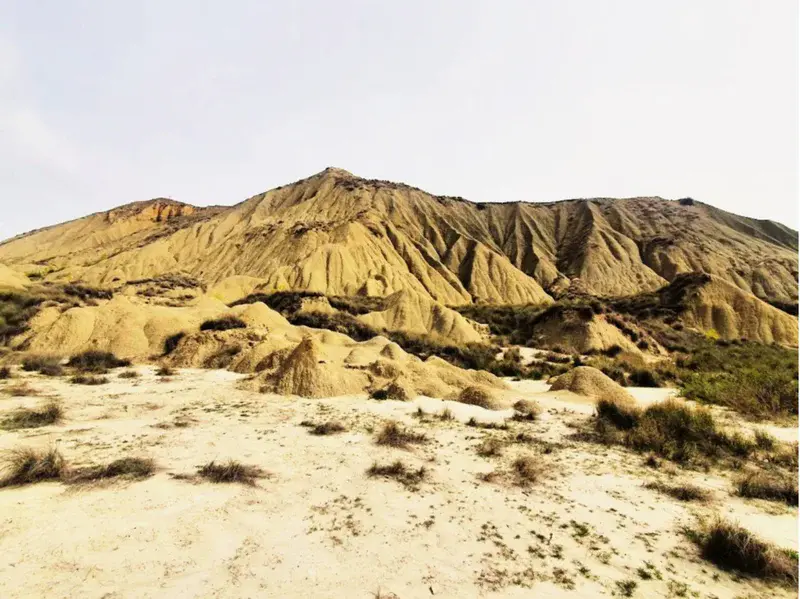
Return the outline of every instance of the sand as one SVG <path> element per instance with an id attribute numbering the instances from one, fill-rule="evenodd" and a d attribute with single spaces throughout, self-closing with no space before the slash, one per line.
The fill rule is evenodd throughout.
<path id="1" fill-rule="evenodd" d="M 308 400 L 243 391 L 237 387 L 242 375 L 220 370 L 183 370 L 165 382 L 148 367 L 138 367 L 143 377 L 92 388 L 20 373 L 43 393 L 61 396 L 68 412 L 63 424 L 27 431 L 7 432 L 0 436 L 0 449 L 56 444 L 69 462 L 80 467 L 134 454 L 154 457 L 160 467 L 156 475 L 142 482 L 114 482 L 76 489 L 52 482 L 0 491 L 0 593 L 7 598 L 53 597 L 372 597 L 376 591 L 401 597 L 611 597 L 618 581 L 632 579 L 647 560 L 661 572 L 663 580 L 639 580 L 635 597 L 669 596 L 668 584 L 687 584 L 689 592 L 726 599 L 746 596 L 793 597 L 796 593 L 731 576 L 696 558 L 696 551 L 679 530 L 700 515 L 721 511 L 783 547 L 797 548 L 797 509 L 730 497 L 728 474 L 681 472 L 676 476 L 712 490 L 716 498 L 710 506 L 690 506 L 643 488 L 642 482 L 664 475 L 642 467 L 642 456 L 571 440 L 573 422 L 587 418 L 580 404 L 563 399 L 567 391 L 551 393 L 541 381 L 511 383 L 510 396 L 537 401 L 544 409 L 539 422 L 510 422 L 510 432 L 465 427 L 468 419 L 499 422 L 512 416 L 512 410 L 492 412 L 478 407 L 423 397 L 409 402 L 368 400 L 363 396 Z M 176 480 L 172 475 L 189 474 L 208 461 L 230 458 L 265 468 L 271 475 L 251 487 Z M 553 443 L 545 481 L 524 489 L 508 482 L 484 483 L 477 476 L 493 470 L 506 472 L 515 456 L 539 451 L 541 442 Z M 375 461 L 385 464 L 397 459 L 428 469 L 430 480 L 415 491 L 388 480 L 367 477 L 365 470 Z M 429 435 L 429 443 L 406 450 L 375 446 L 372 432 L 389 419 Z M 523 431 L 538 440 L 532 445 L 510 444 L 500 458 L 481 458 L 474 450 L 483 438 L 511 436 Z M 343 421 L 348 431 L 328 437 L 311 436 L 299 422 Z M 40 401 L 32 397 L 0 400 L 0 414 Z M 455 418 L 445 422 L 437 416 L 447 408 Z M 589 528 L 583 538 L 575 533 L 583 523 Z M 420 407 L 427 416 L 414 417 Z"/>

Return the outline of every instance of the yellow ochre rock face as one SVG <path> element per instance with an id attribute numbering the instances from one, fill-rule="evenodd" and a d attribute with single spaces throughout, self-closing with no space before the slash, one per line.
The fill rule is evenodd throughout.
<path id="1" fill-rule="evenodd" d="M 359 178 L 341 169 L 328 169 L 307 179 L 265 192 L 233 206 L 200 208 L 166 199 L 139 202 L 19 236 L 0 244 L 0 263 L 18 273 L 54 281 L 80 280 L 86 284 L 109 287 L 174 272 L 184 273 L 207 285 L 220 300 L 229 302 L 254 290 L 307 290 L 332 295 L 389 296 L 403 290 L 444 305 L 461 305 L 476 301 L 512 304 L 552 302 L 552 294 L 571 288 L 595 295 L 616 296 L 655 291 L 685 272 L 705 272 L 749 295 L 785 302 L 797 301 L 797 232 L 777 223 L 743 218 L 695 201 L 669 201 L 658 198 L 568 200 L 552 203 L 475 204 L 459 198 L 433 195 L 407 185 Z"/>

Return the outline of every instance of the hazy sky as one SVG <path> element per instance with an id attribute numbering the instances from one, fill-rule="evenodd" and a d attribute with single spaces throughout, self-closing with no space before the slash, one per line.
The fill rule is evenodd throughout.
<path id="1" fill-rule="evenodd" d="M 438 194 L 460 195 L 475 201 L 547 201 L 578 197 L 656 195 L 669 198 L 692 197 L 747 216 L 776 219 L 798 228 L 798 2 L 794 0 L 536 0 L 379 2 L 348 0 L 304 2 L 161 0 L 0 0 L 0 238 L 136 200 L 165 196 L 195 204 L 229 204 L 335 165 L 365 177 L 402 181 Z"/>

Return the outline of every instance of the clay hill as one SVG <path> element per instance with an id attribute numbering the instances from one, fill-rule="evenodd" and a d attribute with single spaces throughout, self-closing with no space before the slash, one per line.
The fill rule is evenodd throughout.
<path id="1" fill-rule="evenodd" d="M 0 244 L 0 283 L 20 289 L 30 280 L 80 284 L 126 292 L 144 284 L 161 286 L 158 292 L 184 300 L 202 293 L 228 304 L 255 291 L 305 290 L 332 296 L 387 297 L 384 308 L 361 318 L 372 326 L 434 331 L 461 341 L 475 340 L 473 329 L 457 313 L 440 307 L 482 302 L 497 304 L 547 304 L 567 294 L 617 297 L 660 292 L 686 272 L 711 275 L 691 297 L 691 323 L 701 329 L 713 328 L 726 337 L 740 336 L 797 344 L 796 318 L 772 306 L 797 303 L 798 233 L 782 224 L 740 217 L 690 199 L 675 201 L 654 198 L 568 200 L 554 203 L 473 203 L 457 197 L 436 196 L 403 184 L 363 179 L 333 167 L 307 179 L 268 191 L 233 206 L 199 208 L 164 198 L 124 206 L 15 237 Z M 616 334 L 599 321 L 593 334 L 614 344 Z"/>

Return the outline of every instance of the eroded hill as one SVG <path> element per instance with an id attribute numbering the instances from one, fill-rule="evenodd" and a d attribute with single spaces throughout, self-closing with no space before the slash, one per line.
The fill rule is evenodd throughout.
<path id="1" fill-rule="evenodd" d="M 436 196 L 403 184 L 362 179 L 340 169 L 328 169 L 310 178 L 260 194 L 234 206 L 199 208 L 165 199 L 136 203 L 23 235 L 0 244 L 0 262 L 34 278 L 111 287 L 181 272 L 212 288 L 217 287 L 227 303 L 256 290 L 304 290 L 344 296 L 386 296 L 404 289 L 452 306 L 478 301 L 507 304 L 546 303 L 568 290 L 603 296 L 620 296 L 655 291 L 685 272 L 706 272 L 746 293 L 775 303 L 797 302 L 798 233 L 778 223 L 743 218 L 688 199 L 677 202 L 654 198 L 572 200 L 553 203 L 474 204 L 460 198 Z"/>

